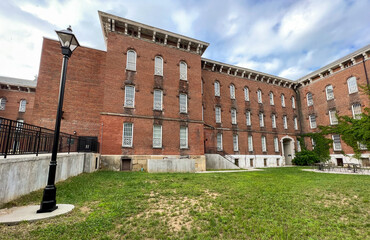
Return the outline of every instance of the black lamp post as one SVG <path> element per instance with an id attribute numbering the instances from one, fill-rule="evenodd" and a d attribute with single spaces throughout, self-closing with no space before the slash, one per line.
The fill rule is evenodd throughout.
<path id="1" fill-rule="evenodd" d="M 49 169 L 48 181 L 43 193 L 43 198 L 38 211 L 37 209 L 37 213 L 51 212 L 58 208 L 56 205 L 56 195 L 55 178 L 57 162 L 57 155 L 59 142 L 60 128 L 62 113 L 63 102 L 68 60 L 72 54 L 72 53 L 79 45 L 79 44 L 75 36 L 72 32 L 70 25 L 66 30 L 56 31 L 60 42 L 63 56 L 63 62 L 60 83 L 58 104 L 58 108 L 56 118 L 54 134 L 52 154 Z"/>

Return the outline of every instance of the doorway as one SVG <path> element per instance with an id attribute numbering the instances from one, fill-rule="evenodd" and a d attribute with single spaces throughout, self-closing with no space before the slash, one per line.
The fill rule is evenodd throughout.
<path id="1" fill-rule="evenodd" d="M 131 169 L 131 159 L 127 158 L 122 158 L 121 161 L 121 171 L 130 171 Z"/>
<path id="2" fill-rule="evenodd" d="M 340 158 L 335 159 L 337 160 L 337 166 L 343 166 L 343 160 L 344 159 Z"/>
<path id="3" fill-rule="evenodd" d="M 292 165 L 293 153 L 292 139 L 290 138 L 285 138 L 282 140 L 284 155 L 285 161 L 285 165 Z"/>

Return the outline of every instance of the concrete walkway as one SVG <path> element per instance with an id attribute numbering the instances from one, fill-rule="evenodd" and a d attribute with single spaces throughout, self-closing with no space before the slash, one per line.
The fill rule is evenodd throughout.
<path id="1" fill-rule="evenodd" d="M 358 175 L 370 175 L 370 173 L 368 172 L 355 172 L 357 173 L 351 172 L 347 172 L 331 171 L 322 171 L 315 169 L 302 169 L 302 171 L 314 172 L 319 173 L 324 173 L 337 174 L 341 174 Z"/>
<path id="2" fill-rule="evenodd" d="M 66 204 L 57 204 L 58 208 L 52 212 L 44 213 L 36 213 L 36 212 L 40 207 L 40 205 L 32 205 L 28 206 L 16 207 L 8 209 L 0 209 L 0 224 L 4 224 L 13 225 L 23 221 L 35 221 L 54 217 L 60 215 L 65 214 L 73 210 L 74 209 L 74 205 Z"/>
<path id="3" fill-rule="evenodd" d="M 198 173 L 223 173 L 238 172 L 246 172 L 259 171 L 263 171 L 263 169 L 259 169 L 251 168 L 250 169 L 240 170 L 228 170 L 212 171 L 207 171 L 195 172 Z"/>

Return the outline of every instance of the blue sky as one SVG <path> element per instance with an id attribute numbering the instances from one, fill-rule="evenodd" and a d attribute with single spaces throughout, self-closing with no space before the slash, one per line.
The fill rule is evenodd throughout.
<path id="1" fill-rule="evenodd" d="M 32 79 L 38 72 L 43 36 L 56 39 L 55 30 L 62 30 L 70 24 L 81 45 L 104 50 L 105 48 L 97 11 L 99 10 L 208 42 L 210 45 L 203 56 L 210 59 L 249 68 L 295 80 L 313 71 L 370 43 L 370 0 L 275 0 L 245 1 L 231 0 L 190 0 L 186 1 L 168 0 L 155 1 L 143 0 L 109 0 L 105 1 L 85 0 L 41 0 L 37 1 L 17 0 L 2 0 L 0 4 L 0 75 L 5 76 Z"/>

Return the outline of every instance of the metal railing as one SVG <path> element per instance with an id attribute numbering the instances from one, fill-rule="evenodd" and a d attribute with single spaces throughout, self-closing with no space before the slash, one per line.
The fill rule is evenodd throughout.
<path id="1" fill-rule="evenodd" d="M 9 155 L 32 154 L 36 154 L 36 156 L 40 153 L 49 153 L 52 151 L 52 147 L 54 134 L 54 130 L 44 128 L 29 124 L 0 117 L 0 155 L 5 158 Z M 98 152 L 99 148 L 99 144 L 96 137 L 80 137 L 73 135 L 64 133 L 60 133 L 58 152 Z"/>

